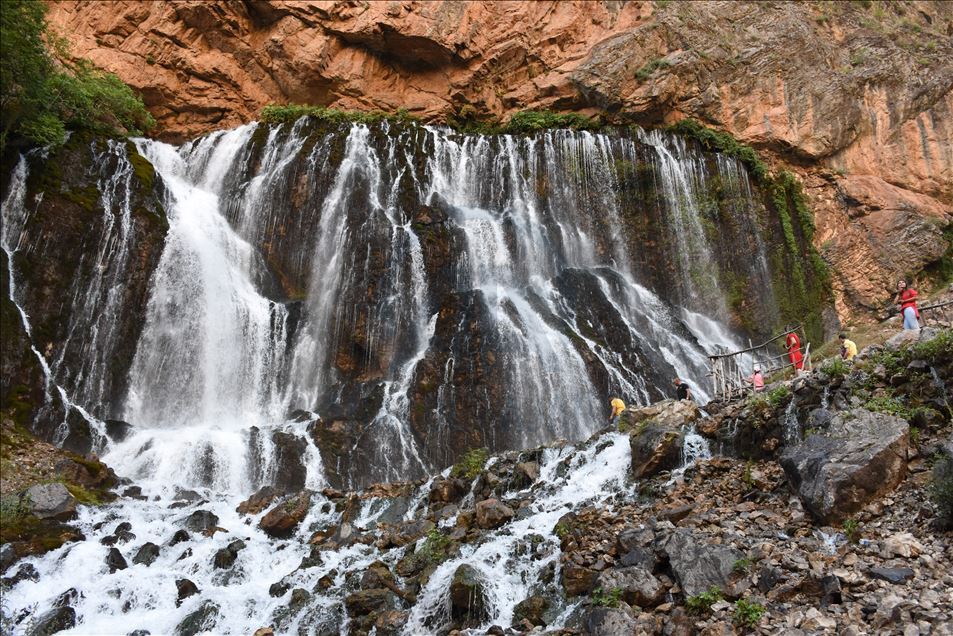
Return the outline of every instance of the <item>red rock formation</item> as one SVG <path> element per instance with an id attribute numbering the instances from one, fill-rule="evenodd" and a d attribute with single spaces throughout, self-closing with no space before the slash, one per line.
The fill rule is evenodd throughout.
<path id="1" fill-rule="evenodd" d="M 64 0 L 51 3 L 50 21 L 73 41 L 73 51 L 112 71 L 140 91 L 160 125 L 159 135 L 176 141 L 250 120 L 268 103 L 299 102 L 353 109 L 407 110 L 428 120 L 462 112 L 502 117 L 525 108 L 621 113 L 649 126 L 691 116 L 728 131 L 800 172 L 815 205 L 818 247 L 834 268 L 839 314 L 848 318 L 856 308 L 881 306 L 899 275 L 919 271 L 950 248 L 938 228 L 950 224 L 953 194 L 953 43 L 953 4 L 940 2 L 864 3 L 776 2 L 489 2 L 425 1 L 353 2 L 305 0 L 204 0 L 99 2 Z"/>

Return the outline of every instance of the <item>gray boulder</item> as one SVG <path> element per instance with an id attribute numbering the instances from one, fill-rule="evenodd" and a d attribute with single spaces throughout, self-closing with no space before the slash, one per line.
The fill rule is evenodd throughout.
<path id="1" fill-rule="evenodd" d="M 708 543 L 690 530 L 680 529 L 674 532 L 663 546 L 663 551 L 668 557 L 673 571 L 686 596 L 694 596 L 715 587 L 724 590 L 730 581 L 735 562 L 745 557 L 740 551 L 724 545 Z"/>
<path id="2" fill-rule="evenodd" d="M 476 569 L 469 565 L 463 564 L 456 569 L 450 585 L 451 617 L 462 626 L 474 627 L 486 619 L 486 604 L 482 577 Z"/>
<path id="3" fill-rule="evenodd" d="M 31 504 L 31 512 L 40 519 L 53 519 L 62 521 L 70 519 L 75 516 L 76 500 L 62 483 L 51 483 L 32 486 L 25 492 Z"/>
<path id="4" fill-rule="evenodd" d="M 514 515 L 514 511 L 510 508 L 496 499 L 486 499 L 477 504 L 475 510 L 476 522 L 482 528 L 487 529 L 491 529 L 499 527 L 511 520 Z"/>
<path id="5" fill-rule="evenodd" d="M 658 580 L 648 571 L 640 567 L 622 567 L 624 568 L 611 569 L 601 572 L 598 578 L 598 586 L 605 590 L 621 590 L 623 600 L 630 605 L 636 605 L 643 608 L 657 606 L 664 598 L 664 589 Z"/>
<path id="6" fill-rule="evenodd" d="M 185 521 L 186 528 L 195 532 L 207 532 L 213 530 L 217 525 L 219 520 L 217 516 L 210 511 L 204 510 L 199 510 L 192 512 Z"/>
<path id="7" fill-rule="evenodd" d="M 629 636 L 636 633 L 636 621 L 625 609 L 616 609 L 604 607 L 595 607 L 588 611 L 584 619 L 585 633 L 595 636 Z"/>
<path id="8" fill-rule="evenodd" d="M 797 491 L 806 508 L 822 523 L 831 524 L 837 523 L 862 509 L 867 504 L 884 496 L 896 488 L 906 475 L 909 440 L 909 424 L 896 416 L 858 409 L 837 414 L 826 433 L 812 435 L 802 442 L 785 450 L 780 462 L 792 487 Z"/>
<path id="9" fill-rule="evenodd" d="M 26 633 L 30 636 L 48 636 L 74 627 L 76 622 L 75 610 L 71 607 L 66 606 L 52 609 L 40 615 Z"/>
<path id="10" fill-rule="evenodd" d="M 630 433 L 631 461 L 632 476 L 638 479 L 650 477 L 660 472 L 677 468 L 681 461 L 681 452 L 684 440 L 684 434 L 676 428 L 658 424 L 651 423 L 642 425 Z"/>
<path id="11" fill-rule="evenodd" d="M 133 559 L 133 564 L 143 564 L 147 566 L 151 565 L 158 557 L 160 553 L 160 548 L 155 543 L 148 542 L 141 546 Z"/>
<path id="12" fill-rule="evenodd" d="M 205 601 L 194 611 L 185 617 L 176 627 L 174 632 L 175 636 L 194 636 L 199 633 L 213 630 L 216 623 L 221 617 L 219 605 L 211 601 Z"/>

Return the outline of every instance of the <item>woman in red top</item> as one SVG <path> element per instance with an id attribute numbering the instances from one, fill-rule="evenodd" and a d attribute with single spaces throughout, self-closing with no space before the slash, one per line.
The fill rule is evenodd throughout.
<path id="1" fill-rule="evenodd" d="M 900 280 L 897 287 L 898 291 L 893 301 L 900 306 L 900 310 L 903 317 L 903 328 L 913 330 L 919 329 L 919 314 L 916 302 L 917 294 L 916 290 L 908 286 L 904 280 Z"/>
<path id="2" fill-rule="evenodd" d="M 788 334 L 785 341 L 785 347 L 788 352 L 789 358 L 796 371 L 799 372 L 803 369 L 803 356 L 800 349 L 801 345 L 798 335 L 792 330 Z"/>

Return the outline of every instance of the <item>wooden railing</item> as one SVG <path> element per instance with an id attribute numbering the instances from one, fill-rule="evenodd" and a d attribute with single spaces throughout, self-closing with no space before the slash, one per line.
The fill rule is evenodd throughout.
<path id="1" fill-rule="evenodd" d="M 760 365 L 762 376 L 766 378 L 772 374 L 792 366 L 787 351 L 778 354 L 776 342 L 785 338 L 794 330 L 804 342 L 803 329 L 799 326 L 792 330 L 788 330 L 761 344 L 737 351 L 709 356 L 710 375 L 715 395 L 722 400 L 730 400 L 753 390 L 753 385 L 746 380 L 753 374 L 754 365 Z M 810 347 L 809 342 L 801 346 L 804 360 L 803 370 L 810 370 L 812 366 Z"/>

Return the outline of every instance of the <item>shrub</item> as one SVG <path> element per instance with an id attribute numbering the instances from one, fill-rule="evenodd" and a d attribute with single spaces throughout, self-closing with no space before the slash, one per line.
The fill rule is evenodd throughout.
<path id="1" fill-rule="evenodd" d="M 0 150 L 4 148 L 10 135 L 18 136 L 34 143 L 55 145 L 64 142 L 67 130 L 87 130 L 106 135 L 141 134 L 156 124 L 140 98 L 115 75 L 97 68 L 88 60 L 71 58 L 66 41 L 52 34 L 46 21 L 46 5 L 38 0 L 5 0 L 0 5 L 0 102 L 2 106 L 2 131 L 0 135 Z"/>
<path id="2" fill-rule="evenodd" d="M 944 329 L 935 337 L 927 341 L 914 344 L 910 349 L 910 353 L 914 359 L 922 359 L 932 364 L 949 360 L 953 360 L 953 329 Z"/>
<path id="3" fill-rule="evenodd" d="M 435 528 L 430 530 L 425 540 L 415 554 L 428 563 L 433 564 L 437 564 L 443 561 L 449 556 L 448 552 L 452 542 L 448 537 Z"/>
<path id="4" fill-rule="evenodd" d="M 488 458 L 489 454 L 487 447 L 486 448 L 472 449 L 466 453 L 464 455 L 459 462 L 453 466 L 450 473 L 452 477 L 472 480 L 481 472 Z"/>
<path id="5" fill-rule="evenodd" d="M 579 130 L 597 129 L 600 123 L 596 120 L 577 113 L 556 113 L 545 110 L 541 111 L 527 110 L 515 113 L 510 119 L 505 128 L 504 132 L 515 134 L 523 134 L 556 128 L 569 128 Z"/>
<path id="6" fill-rule="evenodd" d="M 636 78 L 643 81 L 647 79 L 658 70 L 670 67 L 671 63 L 662 58 L 656 58 L 651 60 L 634 73 Z"/>
<path id="7" fill-rule="evenodd" d="M 750 602 L 744 599 L 740 599 L 734 604 L 733 618 L 733 622 L 737 625 L 753 628 L 760 622 L 766 611 L 766 608 L 758 603 Z"/>
<path id="8" fill-rule="evenodd" d="M 393 115 L 379 110 L 365 112 L 361 111 L 348 111 L 320 106 L 296 104 L 277 105 L 272 104 L 264 107 L 260 113 L 259 118 L 261 122 L 269 124 L 292 123 L 303 117 L 308 116 L 328 123 L 360 123 L 369 124 L 378 123 L 383 121 L 398 122 L 417 121 L 404 109 L 398 109 Z"/>
<path id="9" fill-rule="evenodd" d="M 767 393 L 767 397 L 770 404 L 773 408 L 778 408 L 787 402 L 787 401 L 791 396 L 791 390 L 785 385 L 780 385 Z"/>
<path id="10" fill-rule="evenodd" d="M 871 411 L 884 413 L 896 416 L 904 419 L 908 419 L 913 415 L 900 399 L 889 396 L 879 396 L 871 399 L 864 404 L 865 408 Z"/>
<path id="11" fill-rule="evenodd" d="M 850 543 L 858 543 L 860 536 L 860 524 L 855 518 L 850 518 L 845 521 L 843 526 L 846 537 Z"/>
<path id="12" fill-rule="evenodd" d="M 769 174 L 767 165 L 761 161 L 754 149 L 747 145 L 740 143 L 731 135 L 708 128 L 696 120 L 687 118 L 669 127 L 669 131 L 693 138 L 708 150 L 719 152 L 735 158 L 742 162 L 759 182 L 766 180 Z"/>
<path id="13" fill-rule="evenodd" d="M 711 606 L 723 598 L 722 592 L 718 588 L 713 586 L 707 591 L 697 595 L 689 597 L 686 601 L 686 606 L 691 613 L 698 614 L 707 613 L 711 611 Z"/>
<path id="14" fill-rule="evenodd" d="M 735 561 L 732 566 L 732 569 L 734 572 L 743 573 L 747 572 L 750 568 L 752 564 L 752 560 L 748 558 L 743 558 Z"/>
<path id="15" fill-rule="evenodd" d="M 850 370 L 850 365 L 844 360 L 838 356 L 839 357 L 833 357 L 824 362 L 821 369 L 825 374 L 832 378 L 841 378 L 847 375 Z"/>
<path id="16" fill-rule="evenodd" d="M 953 529 L 953 458 L 948 455 L 937 461 L 933 468 L 932 479 L 929 489 L 930 495 L 937 512 L 936 519 L 937 526 L 942 529 Z"/>
<path id="17" fill-rule="evenodd" d="M 592 592 L 591 598 L 592 604 L 595 606 L 615 608 L 618 607 L 622 594 L 622 588 L 614 588 L 608 591 L 604 591 L 602 588 L 598 588 Z"/>

